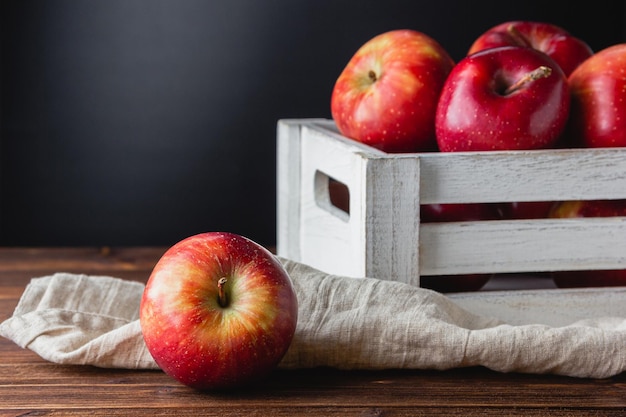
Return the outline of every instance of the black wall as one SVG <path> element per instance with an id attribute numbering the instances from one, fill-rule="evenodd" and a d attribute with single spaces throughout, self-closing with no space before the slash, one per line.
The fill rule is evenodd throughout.
<path id="1" fill-rule="evenodd" d="M 333 82 L 356 49 L 374 35 L 394 28 L 413 28 L 435 37 L 458 61 L 481 32 L 498 23 L 514 19 L 542 20 L 561 25 L 589 43 L 595 51 L 626 40 L 624 1 L 597 1 L 592 4 L 538 1 L 449 1 L 427 2 L 391 0 L 240 0 L 218 1 L 182 0 L 14 0 L 2 0 L 0 13 L 2 44 L 0 168 L 0 245 L 169 245 L 189 235 L 208 230 L 225 230 L 243 234 L 267 245 L 275 244 L 275 128 L 279 118 L 330 117 L 329 103 Z"/>

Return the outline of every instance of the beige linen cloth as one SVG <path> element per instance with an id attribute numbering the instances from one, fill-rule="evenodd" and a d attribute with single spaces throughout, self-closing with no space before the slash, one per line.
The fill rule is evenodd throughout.
<path id="1" fill-rule="evenodd" d="M 445 369 L 480 365 L 500 372 L 548 373 L 578 377 L 605 378 L 626 371 L 626 289 L 548 290 L 493 292 L 446 295 L 401 283 L 371 278 L 359 279 L 326 274 L 299 263 L 281 259 L 293 281 L 299 301 L 299 317 L 295 337 L 280 366 L 286 369 L 328 366 L 343 369 L 384 369 L 388 368 Z M 58 273 L 54 275 L 33 279 L 26 289 L 12 317 L 0 324 L 1 335 L 53 362 L 65 364 L 82 364 L 109 368 L 152 369 L 158 368 L 143 343 L 138 314 L 144 284 L 110 277 Z"/>

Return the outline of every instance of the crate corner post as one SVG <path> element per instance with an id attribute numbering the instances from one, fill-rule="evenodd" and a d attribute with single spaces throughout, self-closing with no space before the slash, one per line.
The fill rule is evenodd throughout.
<path id="1" fill-rule="evenodd" d="M 300 260 L 299 242 L 300 206 L 300 188 L 301 130 L 302 120 L 280 119 L 277 124 L 277 183 L 276 202 L 277 206 L 276 251 L 277 255 L 296 261 Z"/>
<path id="2" fill-rule="evenodd" d="M 378 278 L 389 279 L 419 286 L 420 268 L 419 257 L 420 207 L 420 157 L 393 156 L 384 158 L 370 159 L 366 169 L 367 191 L 365 206 L 368 210 L 365 216 L 366 228 L 366 262 L 368 275 Z"/>

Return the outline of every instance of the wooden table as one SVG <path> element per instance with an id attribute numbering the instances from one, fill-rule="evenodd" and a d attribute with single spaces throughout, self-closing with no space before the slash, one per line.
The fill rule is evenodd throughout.
<path id="1" fill-rule="evenodd" d="M 446 371 L 419 371 L 345 372 L 329 369 L 316 369 L 296 371 L 275 371 L 262 387 L 225 394 L 200 393 L 181 385 L 160 371 L 109 370 L 85 366 L 63 366 L 47 362 L 28 350 L 22 349 L 6 339 L 0 337 L 0 416 L 132 416 L 136 415 L 205 416 L 344 416 L 410 416 L 433 415 L 458 416 L 574 416 L 626 416 L 626 374 L 603 380 L 593 380 L 562 377 L 496 373 L 482 368 L 474 368 Z M 0 248 L 0 321 L 7 319 L 12 313 L 26 285 L 31 278 L 63 271 L 114 276 L 144 282 L 165 248 Z"/>

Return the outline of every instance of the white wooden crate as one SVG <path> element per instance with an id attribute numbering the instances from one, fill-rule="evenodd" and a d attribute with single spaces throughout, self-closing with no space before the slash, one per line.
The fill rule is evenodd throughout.
<path id="1" fill-rule="evenodd" d="M 367 276 L 400 281 L 418 285 L 420 275 L 526 272 L 593 269 L 626 269 L 626 217 L 573 219 L 503 220 L 419 224 L 419 204 L 619 199 L 626 199 L 626 149 L 579 149 L 446 153 L 389 154 L 346 138 L 339 134 L 333 121 L 324 119 L 279 120 L 277 130 L 277 254 L 307 264 L 326 272 L 356 277 Z M 328 189 L 329 176 L 345 184 L 350 192 L 350 214 L 331 205 Z"/>

